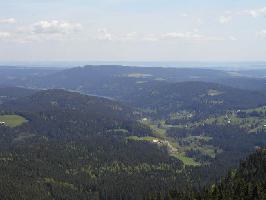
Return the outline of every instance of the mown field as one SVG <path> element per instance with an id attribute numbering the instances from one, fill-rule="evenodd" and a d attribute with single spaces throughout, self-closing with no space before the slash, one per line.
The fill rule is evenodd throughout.
<path id="1" fill-rule="evenodd" d="M 8 126 L 12 128 L 22 125 L 22 124 L 27 122 L 27 121 L 24 117 L 17 115 L 0 115 L 0 122 L 4 122 L 6 126 Z"/>
<path id="2" fill-rule="evenodd" d="M 171 113 L 170 118 L 181 122 L 174 125 L 167 123 L 166 120 L 154 120 L 147 118 L 141 122 L 153 129 L 153 137 L 130 137 L 130 140 L 150 142 L 160 147 L 164 146 L 167 148 L 170 155 L 182 161 L 185 166 L 199 166 L 208 164 L 208 160 L 215 159 L 217 155 L 224 151 L 218 146 L 212 145 L 213 136 L 204 135 L 204 131 L 195 135 L 176 136 L 167 133 L 173 129 L 177 133 L 181 130 L 188 132 L 192 132 L 199 127 L 207 125 L 230 126 L 228 127 L 238 126 L 248 133 L 258 133 L 266 130 L 266 106 L 243 110 L 228 110 L 226 114 L 217 116 L 213 116 L 208 118 L 192 122 L 189 119 L 195 115 L 195 113 L 184 112 L 178 113 Z"/>

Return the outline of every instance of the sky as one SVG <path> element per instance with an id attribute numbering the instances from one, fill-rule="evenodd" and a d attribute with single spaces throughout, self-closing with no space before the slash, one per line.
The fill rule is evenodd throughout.
<path id="1" fill-rule="evenodd" d="M 266 0 L 152 0 L 22 0 L 0 0 L 0 62 L 29 61 L 266 61 Z"/>

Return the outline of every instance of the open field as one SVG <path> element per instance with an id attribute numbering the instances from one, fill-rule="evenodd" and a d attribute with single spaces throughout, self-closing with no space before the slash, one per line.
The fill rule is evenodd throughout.
<path id="1" fill-rule="evenodd" d="M 170 155 L 172 155 L 172 156 L 182 161 L 184 165 L 189 166 L 199 166 L 202 164 L 196 161 L 192 158 L 189 157 L 184 154 L 186 153 L 174 153 Z"/>
<path id="2" fill-rule="evenodd" d="M 1 115 L 0 118 L 0 122 L 4 122 L 7 126 L 12 128 L 22 125 L 22 124 L 27 122 L 27 121 L 24 117 L 17 115 Z"/>
<path id="3" fill-rule="evenodd" d="M 165 125 L 165 121 L 161 120 L 162 121 L 154 121 L 146 120 L 144 124 L 149 126 L 153 131 L 154 137 L 135 138 L 135 140 L 140 141 L 149 141 L 155 143 L 157 143 L 153 141 L 158 141 L 158 145 L 168 146 L 169 154 L 174 157 L 180 160 L 187 166 L 199 166 L 202 164 L 194 159 L 186 155 L 186 151 L 192 148 L 193 147 L 195 147 L 195 143 L 191 143 L 192 145 L 186 148 L 183 147 L 179 145 L 177 141 L 173 138 L 167 136 L 167 130 L 172 127 L 180 127 L 178 126 Z M 204 151 L 208 153 L 208 149 Z M 198 148 L 198 149 L 202 150 L 199 148 Z M 209 151 L 212 152 L 212 150 Z"/>
<path id="4" fill-rule="evenodd" d="M 255 132 L 266 130 L 266 117 L 265 119 L 266 108 L 264 105 L 263 107 L 259 107 L 254 109 L 243 110 L 238 113 L 232 111 L 224 115 L 216 117 L 209 118 L 198 124 L 204 124 L 202 123 L 209 124 L 215 124 L 226 125 L 224 124 L 233 125 L 237 125 L 245 129 L 250 133 L 257 133 Z M 240 113 L 241 112 L 243 116 L 241 118 Z"/>

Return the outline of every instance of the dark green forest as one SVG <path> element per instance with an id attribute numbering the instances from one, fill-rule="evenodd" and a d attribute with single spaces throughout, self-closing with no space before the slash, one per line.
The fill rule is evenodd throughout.
<path id="1" fill-rule="evenodd" d="M 240 200 L 255 200 L 266 199 L 266 150 L 264 149 L 259 149 L 254 153 L 249 156 L 246 160 L 241 161 L 240 166 L 236 169 L 230 170 L 226 176 L 217 181 L 212 185 L 208 187 L 205 187 L 199 190 L 189 188 L 181 192 L 174 190 L 169 191 L 167 194 L 163 193 L 156 193 L 147 195 L 146 199 L 176 199 L 180 200 L 184 199 L 189 200 L 202 200 L 200 199 L 209 200 L 225 200 L 229 199 Z"/>
<path id="2" fill-rule="evenodd" d="M 242 77 L 240 81 L 222 70 L 178 69 L 92 66 L 63 70 L 31 69 L 25 71 L 0 69 L 0 77 L 14 76 L 12 84 L 5 78 L 0 86 L 0 199 L 70 199 L 196 199 L 265 199 L 266 148 L 266 97 L 264 79 Z M 221 84 L 222 80 L 228 80 L 228 84 Z M 238 86 L 234 87 L 230 83 L 238 82 Z M 196 80 L 190 77 L 201 77 Z"/>

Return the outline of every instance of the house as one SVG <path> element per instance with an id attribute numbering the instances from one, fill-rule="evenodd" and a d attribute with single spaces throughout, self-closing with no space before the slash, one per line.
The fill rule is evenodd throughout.
<path id="1" fill-rule="evenodd" d="M 158 143 L 160 141 L 155 139 L 151 142 L 156 143 Z"/>
<path id="2" fill-rule="evenodd" d="M 144 122 L 148 120 L 147 118 L 143 118 L 142 121 Z"/>
<path id="3" fill-rule="evenodd" d="M 4 122 L 0 122 L 0 126 L 5 126 L 7 124 Z"/>

